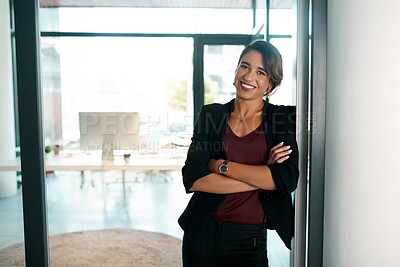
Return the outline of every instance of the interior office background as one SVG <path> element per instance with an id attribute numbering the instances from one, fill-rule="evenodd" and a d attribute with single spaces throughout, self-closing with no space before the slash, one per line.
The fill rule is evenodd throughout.
<path id="1" fill-rule="evenodd" d="M 395 0 L 379 2 L 350 0 L 351 1 L 327 1 L 326 90 L 326 99 L 312 99 L 326 105 L 325 116 L 326 132 L 321 155 L 312 155 L 311 160 L 316 156 L 324 156 L 324 191 L 319 193 L 324 195 L 323 210 L 323 266 L 397 266 L 400 262 L 400 257 L 396 251 L 400 233 L 396 226 L 400 224 L 400 210 L 397 204 L 397 189 L 400 183 L 397 165 L 399 157 L 397 152 L 400 148 L 400 142 L 397 137 L 400 127 L 398 98 L 400 83 L 398 74 L 400 70 L 398 49 L 400 42 L 396 27 L 400 22 L 397 14 L 400 4 Z M 14 156 L 15 146 L 8 145 L 15 139 L 8 129 L 14 128 L 12 99 L 11 62 L 10 54 L 5 54 L 1 69 L 1 89 L 2 109 L 0 114 L 2 123 L 1 140 L 9 140 L 2 143 L 2 157 L 9 158 L 7 150 Z M 5 12 L 5 16 L 1 16 L 1 51 L 10 51 L 10 42 L 8 22 L 7 1 L 2 1 L 1 12 Z M 309 178 L 312 183 L 313 177 L 311 173 Z M 309 228 L 309 233 L 315 229 Z"/>
<path id="2" fill-rule="evenodd" d="M 143 152 L 160 149 L 178 134 L 182 137 L 184 142 L 189 140 L 195 111 L 192 88 L 194 38 L 201 39 L 204 53 L 204 92 L 203 103 L 225 102 L 233 98 L 235 89 L 232 85 L 232 78 L 240 52 L 251 39 L 254 28 L 263 26 L 261 20 L 265 18 L 265 3 L 259 1 L 256 21 L 251 1 L 245 1 L 237 7 L 231 6 L 227 9 L 218 9 L 150 8 L 47 8 L 42 6 L 40 13 L 43 118 L 44 124 L 44 145 L 60 144 L 64 150 L 79 149 L 79 127 L 77 119 L 79 111 L 129 111 L 133 108 L 140 113 L 142 120 L 144 143 L 140 148 Z M 292 70 L 294 45 L 292 34 L 294 30 L 294 14 L 290 1 L 290 5 L 276 5 L 272 14 L 276 22 L 271 24 L 270 31 L 277 34 L 270 40 L 279 47 L 285 55 L 285 74 L 287 78 L 274 98 L 278 103 L 295 104 L 295 97 L 293 87 Z M 71 212 L 62 220 L 55 220 L 50 207 L 49 213 L 49 234 L 100 227 L 96 222 L 90 221 L 79 226 L 79 219 Z M 162 227 L 158 228 L 151 224 L 145 225 L 139 223 L 128 225 L 141 229 L 162 231 L 181 238 L 182 233 L 176 222 L 178 214 L 174 214 Z M 10 216 L 10 210 L 5 210 L 3 216 L 20 218 L 19 227 L 13 226 L 13 231 L 9 227 L 2 241 L 5 247 L 23 239 L 21 214 Z M 283 250 L 283 267 L 289 260 L 289 253 L 273 231 L 269 235 L 270 246 L 275 244 Z M 4 181 L 9 186 L 2 197 L 15 194 L 15 182 L 12 178 L 16 173 L 4 173 Z M 6 159 L 13 155 L 18 144 L 18 131 L 15 132 L 16 144 L 9 144 L 9 153 Z M 180 212 L 184 209 L 187 198 L 182 198 L 175 210 L 181 205 Z M 11 218 L 3 222 L 4 229 L 11 225 Z M 70 202 L 66 193 L 64 198 L 59 198 L 59 202 Z M 5 42 L 9 56 L 12 50 Z M 198 19 L 207 15 L 208 21 Z M 18 231 L 17 238 L 13 238 L 14 231 Z M 111 20 L 104 21 L 104 15 L 108 16 Z M 226 23 L 216 23 L 223 18 Z M 122 221 L 119 226 L 127 226 Z M 6 70 L 12 72 L 12 66 Z M 284 21 L 293 23 L 276 23 Z M 48 192 L 50 200 L 52 192 Z M 13 29 L 12 21 L 9 28 Z M 176 18 L 171 20 L 171 14 Z"/>

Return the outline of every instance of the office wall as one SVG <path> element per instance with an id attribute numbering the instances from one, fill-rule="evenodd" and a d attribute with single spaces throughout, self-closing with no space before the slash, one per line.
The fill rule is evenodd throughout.
<path id="1" fill-rule="evenodd" d="M 348 0 L 328 1 L 328 36 L 327 111 L 325 208 L 324 229 L 324 266 L 356 267 L 381 266 L 400 266 L 400 155 L 400 34 L 398 26 L 400 22 L 400 0 L 374 1 Z"/>
<path id="2" fill-rule="evenodd" d="M 0 0 L 0 161 L 4 161 L 12 159 L 15 155 L 15 142 L 14 119 L 13 93 L 12 86 L 12 72 L 11 49 L 10 24 L 9 7 L 9 0 Z M 0 172 L 0 198 L 3 198 L 15 194 L 17 190 L 16 181 L 16 176 L 15 172 Z"/>

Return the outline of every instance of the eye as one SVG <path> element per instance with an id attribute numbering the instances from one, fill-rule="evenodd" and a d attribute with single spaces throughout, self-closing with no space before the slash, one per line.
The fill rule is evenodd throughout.
<path id="1" fill-rule="evenodd" d="M 266 76 L 266 73 L 262 71 L 261 71 L 256 72 L 260 75 Z"/>
<path id="2" fill-rule="evenodd" d="M 243 69 L 248 69 L 248 66 L 244 64 L 243 64 L 239 66 Z"/>

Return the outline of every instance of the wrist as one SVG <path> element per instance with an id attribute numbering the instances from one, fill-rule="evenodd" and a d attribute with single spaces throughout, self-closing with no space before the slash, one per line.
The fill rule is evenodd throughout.
<path id="1" fill-rule="evenodd" d="M 219 166 L 218 164 L 218 173 L 223 175 L 227 175 L 225 174 L 227 173 L 229 169 L 228 165 L 229 161 L 227 160 L 220 160 L 223 162 L 220 162 Z"/>

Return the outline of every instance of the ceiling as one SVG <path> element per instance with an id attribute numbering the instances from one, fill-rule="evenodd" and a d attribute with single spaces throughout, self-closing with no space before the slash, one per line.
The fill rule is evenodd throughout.
<path id="1" fill-rule="evenodd" d="M 111 0 L 113 1 L 107 0 L 40 0 L 40 6 L 43 7 L 126 7 L 149 8 L 217 8 L 248 9 L 252 8 L 252 0 Z M 271 8 L 292 8 L 292 0 L 271 0 Z"/>

